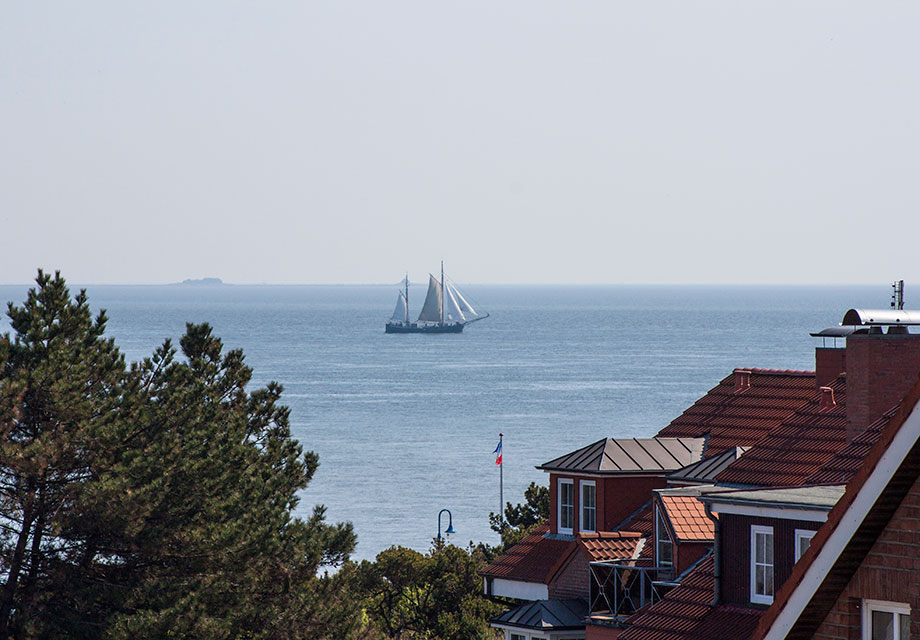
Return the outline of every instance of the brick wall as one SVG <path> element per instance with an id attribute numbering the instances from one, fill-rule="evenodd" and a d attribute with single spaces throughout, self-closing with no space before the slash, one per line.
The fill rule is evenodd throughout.
<path id="1" fill-rule="evenodd" d="M 920 373 L 920 335 L 858 334 L 847 337 L 846 353 L 847 383 L 847 420 L 848 442 L 868 425 L 897 403 L 916 382 Z"/>
<path id="2" fill-rule="evenodd" d="M 700 543 L 686 542 L 675 545 L 675 577 L 681 574 L 706 554 L 712 548 L 712 544 L 706 543 Z"/>
<path id="3" fill-rule="evenodd" d="M 604 516 L 602 521 L 599 513 L 598 523 L 607 531 L 615 531 L 616 527 L 651 499 L 653 489 L 665 488 L 668 484 L 663 474 L 656 476 L 636 476 L 626 475 L 603 479 Z M 601 501 L 601 493 L 599 489 L 598 500 Z"/>
<path id="4" fill-rule="evenodd" d="M 817 387 L 825 386 L 832 382 L 842 373 L 846 371 L 846 348 L 817 347 L 815 351 L 815 362 L 816 384 Z"/>
<path id="5" fill-rule="evenodd" d="M 563 479 L 572 480 L 574 484 L 575 512 L 574 533 L 578 533 L 581 516 L 581 499 L 580 480 L 594 480 L 596 488 L 596 525 L 599 531 L 615 531 L 617 526 L 652 498 L 652 489 L 664 488 L 668 485 L 663 473 L 659 475 L 635 475 L 627 474 L 605 477 L 595 477 L 550 473 L 550 516 L 549 521 L 551 533 L 558 533 L 558 480 Z"/>
<path id="6" fill-rule="evenodd" d="M 905 603 L 911 608 L 911 637 L 917 637 L 920 632 L 920 479 L 914 484 L 838 599 L 815 633 L 814 638 L 822 640 L 860 640 L 862 599 L 869 599 Z"/>
<path id="7" fill-rule="evenodd" d="M 548 591 L 550 599 L 571 599 L 576 598 L 589 599 L 589 583 L 590 579 L 588 562 L 583 553 L 576 551 L 565 566 L 558 572 L 555 578 L 548 586 Z"/>

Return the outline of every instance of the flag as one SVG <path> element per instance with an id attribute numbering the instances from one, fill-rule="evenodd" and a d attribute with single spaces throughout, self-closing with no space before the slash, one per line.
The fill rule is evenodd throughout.
<path id="1" fill-rule="evenodd" d="M 502 440 L 500 439 L 499 443 L 493 453 L 497 454 L 495 465 L 502 465 Z"/>

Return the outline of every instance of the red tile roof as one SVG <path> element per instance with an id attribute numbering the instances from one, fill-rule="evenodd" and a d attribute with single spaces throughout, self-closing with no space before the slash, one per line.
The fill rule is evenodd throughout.
<path id="1" fill-rule="evenodd" d="M 601 562 L 633 558 L 639 544 L 644 544 L 645 539 L 639 533 L 631 532 L 600 532 L 596 533 L 580 533 L 580 544 L 586 553 L 590 562 Z"/>
<path id="2" fill-rule="evenodd" d="M 828 519 L 817 532 L 801 560 L 795 564 L 791 575 L 778 590 L 773 603 L 760 621 L 753 638 L 761 638 L 765 636 L 797 590 L 803 589 L 803 596 L 809 599 L 787 633 L 787 637 L 811 637 L 873 545 L 910 488 L 920 476 L 920 441 L 915 441 L 898 468 L 891 471 L 887 483 L 878 495 L 870 495 L 872 506 L 861 520 L 828 572 L 822 576 L 819 586 L 803 583 L 803 579 L 837 528 L 848 522 L 847 515 L 906 421 L 920 401 L 920 381 L 904 397 L 864 459 L 858 471 L 848 482 L 845 493 L 828 515 Z"/>
<path id="3" fill-rule="evenodd" d="M 846 376 L 841 376 L 827 386 L 833 390 L 836 405 L 832 408 L 822 410 L 822 392 L 813 388 L 810 397 L 790 416 L 742 456 L 732 463 L 716 477 L 716 483 L 757 486 L 796 486 L 801 484 L 846 445 Z"/>
<path id="4" fill-rule="evenodd" d="M 888 411 L 881 417 L 870 425 L 862 432 L 854 438 L 852 442 L 841 449 L 819 469 L 807 478 L 806 484 L 846 483 L 856 474 L 869 452 L 878 440 L 883 430 L 888 424 L 896 413 L 900 406 L 900 403 Z"/>
<path id="5" fill-rule="evenodd" d="M 804 371 L 756 369 L 737 369 L 658 433 L 658 437 L 700 437 L 710 434 L 705 455 L 712 456 L 735 446 L 751 446 L 775 428 L 816 392 L 814 372 Z M 749 371 L 750 386 L 736 391 L 736 377 Z"/>
<path id="6" fill-rule="evenodd" d="M 730 605 L 712 606 L 714 577 L 712 556 L 707 556 L 697 567 L 687 574 L 679 586 L 668 592 L 662 600 L 638 612 L 627 620 L 627 629 L 619 636 L 619 640 L 721 640 L 728 637 L 738 640 L 746 639 L 756 627 L 761 611 Z"/>
<path id="7" fill-rule="evenodd" d="M 694 496 L 674 496 L 662 495 L 660 499 L 662 506 L 678 542 L 691 541 L 697 541 L 710 542 L 714 540 L 714 528 L 713 521 L 706 516 L 703 504 Z"/>
<path id="8" fill-rule="evenodd" d="M 547 583 L 552 575 L 557 565 L 572 552 L 576 543 L 571 540 L 561 540 L 544 538 L 544 534 L 548 531 L 548 525 L 544 525 L 502 554 L 484 569 L 480 571 L 480 575 L 491 577 L 532 582 Z"/>

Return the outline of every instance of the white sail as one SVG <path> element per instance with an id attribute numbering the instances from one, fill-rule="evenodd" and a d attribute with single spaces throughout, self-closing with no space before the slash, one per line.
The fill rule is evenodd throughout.
<path id="1" fill-rule="evenodd" d="M 418 318 L 418 322 L 441 322 L 441 302 L 442 296 L 441 285 L 435 277 L 430 274 L 429 286 L 425 301 Z"/>
<path id="2" fill-rule="evenodd" d="M 447 282 L 447 288 L 452 298 L 456 298 L 456 304 L 461 315 L 466 319 L 470 319 L 478 316 L 478 313 L 462 295 L 453 283 Z"/>
<path id="3" fill-rule="evenodd" d="M 454 294 L 456 290 L 448 283 L 446 287 L 445 322 L 465 322 L 467 318 L 465 316 Z"/>
<path id="4" fill-rule="evenodd" d="M 407 318 L 407 305 L 405 295 L 400 291 L 395 309 L 391 318 L 391 322 L 405 322 Z"/>

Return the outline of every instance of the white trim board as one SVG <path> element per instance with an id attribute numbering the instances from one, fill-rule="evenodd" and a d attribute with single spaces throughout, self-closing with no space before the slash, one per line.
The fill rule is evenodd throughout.
<path id="1" fill-rule="evenodd" d="M 511 580 L 499 578 L 492 578 L 492 595 L 532 601 L 549 599 L 547 585 L 542 583 Z"/>
<path id="2" fill-rule="evenodd" d="M 786 520 L 795 520 L 819 522 L 826 522 L 829 510 L 761 506 L 752 504 L 721 503 L 716 499 L 709 499 L 712 511 L 717 513 Z"/>
<path id="3" fill-rule="evenodd" d="M 756 604 L 772 604 L 776 590 L 775 577 L 775 565 L 776 567 L 774 530 L 772 526 L 756 525 L 750 525 L 750 544 L 749 571 L 750 575 L 749 594 L 749 602 Z M 769 594 L 760 594 L 756 592 L 756 584 L 757 580 L 756 569 L 758 564 L 769 568 L 773 574 L 772 588 Z M 769 536 L 770 540 L 770 544 L 769 548 L 772 558 L 772 562 L 757 562 L 757 553 L 756 540 L 758 534 Z"/>

